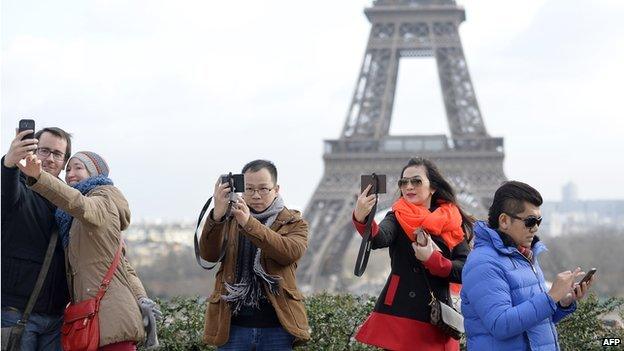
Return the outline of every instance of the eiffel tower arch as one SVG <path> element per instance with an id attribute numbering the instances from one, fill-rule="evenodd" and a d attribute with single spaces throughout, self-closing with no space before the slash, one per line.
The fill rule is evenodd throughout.
<path id="1" fill-rule="evenodd" d="M 310 225 L 309 248 L 299 267 L 299 284 L 307 291 L 328 290 L 332 291 L 353 290 L 353 266 L 356 258 L 348 255 L 360 240 L 351 223 L 351 216 L 359 190 L 360 175 L 374 172 L 388 175 L 388 194 L 380 196 L 378 209 L 388 209 L 396 198 L 398 174 L 409 158 L 418 155 L 432 159 L 455 188 L 462 206 L 469 212 L 480 217 L 485 215 L 495 190 L 505 178 L 503 169 L 504 151 L 502 138 L 489 136 L 484 124 L 468 69 L 457 27 L 465 20 L 465 11 L 452 0 L 377 0 L 364 12 L 371 23 L 369 38 L 346 119 L 339 139 L 325 141 L 324 162 L 324 173 L 305 211 L 305 216 Z M 436 60 L 450 135 L 389 135 L 400 58 L 432 57 Z M 369 272 L 375 260 L 372 255 Z M 361 279 L 366 279 L 368 271 Z"/>

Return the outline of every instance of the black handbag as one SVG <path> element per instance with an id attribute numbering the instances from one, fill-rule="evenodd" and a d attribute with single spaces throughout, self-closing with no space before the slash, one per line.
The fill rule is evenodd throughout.
<path id="1" fill-rule="evenodd" d="M 58 237 L 58 230 L 54 229 L 48 245 L 43 263 L 33 290 L 30 296 L 22 316 L 15 326 L 1 328 L 1 351 L 19 351 L 21 348 L 21 342 L 22 336 L 31 313 L 38 298 L 45 279 L 47 275 L 57 241 Z"/>
<path id="2" fill-rule="evenodd" d="M 447 335 L 454 339 L 459 340 L 464 332 L 464 325 L 463 323 L 464 319 L 461 313 L 450 306 L 442 302 L 438 299 L 434 295 L 423 267 L 422 270 L 424 278 L 431 296 L 431 300 L 429 304 L 431 308 L 430 320 L 431 324 L 436 326 L 442 330 Z"/>

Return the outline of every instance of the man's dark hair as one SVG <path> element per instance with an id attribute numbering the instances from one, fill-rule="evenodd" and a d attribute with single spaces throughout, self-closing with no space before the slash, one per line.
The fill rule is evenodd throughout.
<path id="1" fill-rule="evenodd" d="M 525 210 L 524 202 L 527 202 L 536 206 L 541 206 L 543 202 L 542 197 L 538 191 L 529 185 L 518 181 L 507 181 L 498 188 L 495 193 L 492 205 L 489 209 L 488 218 L 488 223 L 491 228 L 498 229 L 499 225 L 499 217 L 501 213 L 505 213 L 513 215 L 517 215 Z"/>
<path id="2" fill-rule="evenodd" d="M 73 136 L 62 129 L 57 127 L 47 127 L 40 130 L 35 133 L 35 139 L 40 139 L 41 135 L 45 132 L 50 133 L 66 141 L 67 145 L 65 152 L 65 157 L 64 161 L 67 162 L 71 155 L 71 137 Z"/>
<path id="3" fill-rule="evenodd" d="M 245 165 L 242 170 L 243 175 L 246 171 L 255 172 L 259 171 L 264 168 L 268 170 L 271 176 L 273 183 L 277 185 L 277 170 L 275 165 L 271 161 L 259 159 L 250 162 Z"/>

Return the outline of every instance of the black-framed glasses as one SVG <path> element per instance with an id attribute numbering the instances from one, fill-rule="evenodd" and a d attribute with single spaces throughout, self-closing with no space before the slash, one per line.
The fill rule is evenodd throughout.
<path id="1" fill-rule="evenodd" d="M 399 187 L 403 187 L 407 185 L 409 183 L 413 186 L 417 187 L 421 186 L 423 182 L 421 178 L 419 177 L 412 177 L 408 178 L 402 178 L 398 180 L 398 185 Z"/>
<path id="2" fill-rule="evenodd" d="M 268 188 L 264 187 L 259 189 L 255 189 L 250 187 L 248 189 L 247 186 L 244 190 L 244 194 L 248 196 L 253 196 L 253 194 L 257 191 L 260 196 L 264 196 L 269 194 L 271 190 L 275 189 L 273 188 Z"/>
<path id="3" fill-rule="evenodd" d="M 542 221 L 542 217 L 537 217 L 533 215 L 530 215 L 524 218 L 522 218 L 518 216 L 507 213 L 506 214 L 512 218 L 516 219 L 521 220 L 524 222 L 526 228 L 532 228 L 537 225 L 538 226 L 540 225 Z"/>
<path id="4" fill-rule="evenodd" d="M 37 155 L 43 157 L 41 158 L 46 158 L 50 156 L 50 154 L 52 154 L 55 161 L 60 162 L 64 160 L 65 155 L 66 154 L 61 152 L 48 149 L 49 148 L 41 147 L 43 148 L 38 148 L 36 149 L 36 153 Z"/>

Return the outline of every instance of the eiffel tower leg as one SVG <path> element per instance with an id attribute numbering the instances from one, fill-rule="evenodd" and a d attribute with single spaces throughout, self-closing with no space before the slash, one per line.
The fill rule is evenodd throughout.
<path id="1" fill-rule="evenodd" d="M 398 62 L 397 51 L 387 48 L 380 49 L 368 49 L 366 53 L 347 117 L 342 133 L 344 138 L 379 138 L 388 134 L 398 71 Z"/>
<path id="2" fill-rule="evenodd" d="M 461 44 L 459 42 L 457 46 L 439 47 L 435 50 L 435 55 L 438 67 L 439 76 L 448 120 L 452 137 L 471 136 L 487 136 L 486 131 L 476 97 Z"/>

